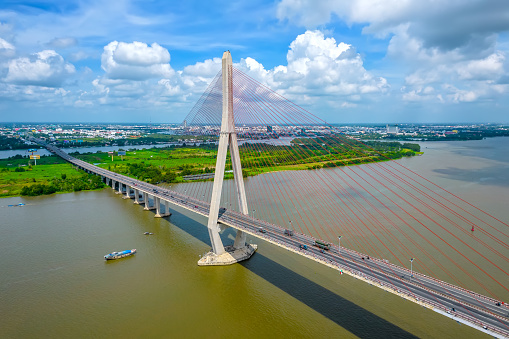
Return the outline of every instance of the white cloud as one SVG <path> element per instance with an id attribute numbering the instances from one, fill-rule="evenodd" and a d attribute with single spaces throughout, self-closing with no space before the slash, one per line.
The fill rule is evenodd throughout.
<path id="1" fill-rule="evenodd" d="M 425 61 L 437 63 L 458 60 L 480 59 L 494 53 L 497 41 L 497 34 L 509 30 L 509 2 L 496 0 L 441 1 L 429 0 L 360 0 L 353 1 L 335 0 L 319 2 L 308 0 L 282 0 L 277 7 L 278 18 L 308 27 L 314 27 L 329 23 L 333 14 L 349 24 L 359 24 L 364 26 L 363 33 L 380 38 L 390 37 L 388 54 L 394 57 L 404 58 L 408 61 L 419 62 Z"/>
<path id="2" fill-rule="evenodd" d="M 9 57 L 13 57 L 15 54 L 15 48 L 12 44 L 1 38 L 0 39 L 0 56 Z"/>
<path id="3" fill-rule="evenodd" d="M 326 38 L 321 31 L 308 31 L 300 35 L 290 44 L 290 48 L 287 54 L 287 65 L 282 65 L 275 67 L 271 70 L 266 70 L 263 65 L 251 58 L 241 59 L 240 63 L 236 66 L 251 76 L 283 94 L 295 97 L 302 94 L 311 96 L 315 95 L 320 96 L 324 95 L 335 96 L 361 95 L 386 92 L 389 87 L 386 79 L 374 76 L 364 68 L 362 59 L 352 46 L 342 42 L 338 43 L 334 38 Z"/>
<path id="4" fill-rule="evenodd" d="M 502 52 L 496 52 L 482 59 L 462 61 L 423 67 L 409 75 L 405 79 L 405 85 L 403 89 L 403 99 L 408 101 L 425 100 L 435 100 L 439 102 L 471 102 L 477 100 L 494 98 L 501 94 L 508 93 L 507 86 L 500 86 L 499 83 L 507 73 L 504 68 L 505 56 Z M 443 92 L 441 96 L 430 96 L 422 90 L 436 84 L 443 84 L 441 87 Z"/>
<path id="5" fill-rule="evenodd" d="M 90 57 L 86 52 L 82 51 L 77 51 L 79 52 L 73 53 L 71 54 L 69 58 L 74 61 L 78 61 L 86 59 Z"/>
<path id="6" fill-rule="evenodd" d="M 504 66 L 505 56 L 500 52 L 496 52 L 487 57 L 483 59 L 473 60 L 458 68 L 458 74 L 460 79 L 479 80 L 492 80 L 496 79 L 501 76 L 504 72 Z"/>
<path id="7" fill-rule="evenodd" d="M 196 64 L 187 66 L 184 69 L 183 73 L 189 76 L 206 77 L 211 78 L 215 76 L 221 67 L 221 58 L 215 58 L 211 59 L 208 59 L 203 62 L 197 62 Z"/>
<path id="8" fill-rule="evenodd" d="M 26 57 L 22 57 L 15 59 L 9 61 L 7 65 L 8 69 L 7 74 L 4 81 L 11 83 L 22 85 L 31 85 L 49 87 L 59 87 L 69 75 L 75 73 L 75 69 L 73 65 L 64 61 L 64 59 L 59 54 L 52 50 L 45 50 Z"/>
<path id="9" fill-rule="evenodd" d="M 477 48 L 482 49 L 488 47 L 482 44 L 489 43 L 489 37 L 494 33 L 509 30 L 509 21 L 506 17 L 509 13 L 509 2 L 497 0 L 442 1 L 428 0 L 357 0 L 353 1 L 333 0 L 318 2 L 310 0 L 282 0 L 277 6 L 277 15 L 280 20 L 288 20 L 309 28 L 328 23 L 333 14 L 350 24 L 361 24 L 365 26 L 362 32 L 380 37 L 390 34 L 397 34 L 396 29 L 403 25 L 407 25 L 409 35 L 423 42 L 425 48 L 436 47 L 443 51 L 456 49 L 469 45 L 473 42 L 478 43 Z"/>
<path id="10" fill-rule="evenodd" d="M 369 94 L 385 92 L 388 88 L 387 80 L 374 76 L 364 68 L 360 55 L 354 51 L 353 47 L 344 43 L 338 43 L 332 38 L 326 38 L 320 31 L 309 31 L 300 35 L 291 43 L 287 57 L 287 65 L 281 65 L 267 71 L 262 64 L 250 57 L 243 59 L 235 66 L 281 93 L 302 101 L 312 101 L 313 94 L 327 95 L 330 101 L 342 103 L 355 97 L 357 101 Z M 149 46 L 141 43 L 131 44 L 119 43 L 115 41 L 105 46 L 101 64 L 106 72 L 105 76 L 93 80 L 93 90 L 87 96 L 108 104 L 118 103 L 118 98 L 123 98 L 125 106 L 125 98 L 132 98 L 131 102 L 143 102 L 158 106 L 171 103 L 192 103 L 201 95 L 221 68 L 221 58 L 215 58 L 184 67 L 182 71 L 174 71 L 169 63 L 169 53 L 156 44 Z M 336 96 L 344 96 L 343 100 Z M 353 107 L 351 103 L 348 107 Z"/>
<path id="11" fill-rule="evenodd" d="M 48 42 L 46 45 L 50 47 L 59 49 L 71 47 L 77 45 L 77 40 L 74 38 L 69 37 L 65 37 L 63 38 L 55 38 Z"/>
<path id="12" fill-rule="evenodd" d="M 498 43 L 500 33 L 509 31 L 509 1 L 489 0 L 450 1 L 420 0 L 359 0 L 353 1 L 331 0 L 318 3 L 310 0 L 282 0 L 278 5 L 277 14 L 279 19 L 310 27 L 330 23 L 333 14 L 350 25 L 356 24 L 363 25 L 363 33 L 373 35 L 379 38 L 389 38 L 386 62 L 393 63 L 394 73 L 406 74 L 403 100 L 436 100 L 440 102 L 468 102 L 492 97 L 497 94 L 507 93 L 506 86 L 497 85 L 509 76 L 505 64 L 506 60 L 502 45 Z M 427 87 L 447 83 L 455 88 L 452 94 L 447 86 L 434 86 L 443 92 L 430 95 L 423 92 Z"/>
<path id="13" fill-rule="evenodd" d="M 166 49 L 155 43 L 150 46 L 144 43 L 138 42 L 128 43 L 113 41 L 104 47 L 104 51 L 101 58 L 101 67 L 106 72 L 106 76 L 112 79 L 124 79 L 140 81 L 152 78 L 170 77 L 175 73 L 169 64 L 170 58 L 170 54 Z"/>
<path id="14" fill-rule="evenodd" d="M 170 62 L 170 56 L 169 51 L 154 42 L 150 47 L 144 43 L 135 41 L 131 43 L 120 42 L 116 44 L 114 42 L 109 45 L 114 46 L 113 53 L 113 58 L 116 63 L 134 66 L 150 66 L 160 64 L 166 64 Z"/>

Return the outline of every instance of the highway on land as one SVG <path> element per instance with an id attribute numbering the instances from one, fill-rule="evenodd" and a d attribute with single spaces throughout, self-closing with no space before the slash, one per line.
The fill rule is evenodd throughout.
<path id="1" fill-rule="evenodd" d="M 224 225 L 244 231 L 253 236 L 270 242 L 316 261 L 333 267 L 362 280 L 425 306 L 457 320 L 462 320 L 468 323 L 488 330 L 489 334 L 509 338 L 509 308 L 507 303 L 498 306 L 499 301 L 416 272 L 411 276 L 410 270 L 370 256 L 342 247 L 331 245 L 328 251 L 315 246 L 315 238 L 295 232 L 293 236 L 285 235 L 284 228 L 275 225 L 232 210 L 221 208 L 219 214 L 218 222 Z M 109 171 L 75 158 L 56 147 L 37 139 L 30 139 L 42 145 L 52 152 L 78 167 L 118 182 L 196 213 L 208 217 L 210 204 L 186 195 Z M 307 245 L 307 249 L 302 249 L 303 245 Z"/>

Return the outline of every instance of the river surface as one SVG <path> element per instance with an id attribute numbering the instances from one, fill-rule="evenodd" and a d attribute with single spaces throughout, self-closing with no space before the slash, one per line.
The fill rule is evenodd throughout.
<path id="1" fill-rule="evenodd" d="M 482 337 L 482 333 L 360 281 L 257 239 L 248 239 L 260 245 L 258 251 L 251 259 L 240 264 L 224 267 L 198 267 L 196 263 L 201 255 L 210 249 L 205 219 L 180 209 L 174 209 L 172 217 L 156 219 L 154 213 L 121 198 L 110 189 L 100 191 L 53 195 L 41 197 L 0 199 L 0 338 L 130 337 L 215 338 L 236 337 L 249 338 L 324 337 L 403 338 L 407 337 L 464 338 Z M 420 142 L 424 156 L 400 160 L 404 165 L 502 220 L 509 221 L 509 138 L 495 138 L 479 141 L 447 142 Z M 138 252 L 135 256 L 107 263 L 102 256 L 112 251 L 137 248 Z M 270 218 L 271 209 L 263 210 L 265 205 L 253 202 L 255 217 Z M 233 232 L 226 231 L 222 236 L 225 243 L 233 240 Z M 180 190 L 191 189 L 192 184 L 175 187 Z M 6 207 L 21 202 L 27 205 L 22 207 Z M 145 231 L 154 232 L 152 236 L 142 235 Z"/>
<path id="2" fill-rule="evenodd" d="M 81 153 L 87 153 L 106 152 L 122 150 L 153 148 L 163 148 L 177 145 L 181 145 L 184 143 L 172 142 L 174 143 L 169 143 L 145 145 L 112 146 L 98 146 L 78 147 L 62 148 L 65 152 L 70 153 L 76 152 Z M 239 146 L 245 143 L 265 143 L 273 145 L 289 145 L 293 137 L 283 137 L 276 139 L 246 140 L 239 140 L 238 143 Z M 26 156 L 32 154 L 32 153 L 25 149 L 21 149 L 17 150 L 0 150 L 0 159 L 5 159 L 13 156 L 20 155 Z M 37 147 L 33 148 L 38 150 L 34 154 L 43 155 L 51 155 L 52 153 L 45 149 Z M 194 143 L 198 145 L 201 143 Z"/>
<path id="3" fill-rule="evenodd" d="M 81 153 L 87 153 L 106 152 L 122 150 L 138 149 L 153 148 L 162 148 L 177 145 L 180 143 L 163 143 L 165 144 L 141 145 L 115 146 L 99 146 L 77 147 L 72 147 L 62 148 L 65 152 L 70 153 L 76 152 Z M 0 151 L 0 159 L 5 159 L 17 155 L 24 155 L 24 156 L 32 154 L 32 153 L 25 149 L 21 149 L 19 150 L 4 150 Z M 38 151 L 34 154 L 43 155 L 51 155 L 52 153 L 47 150 L 43 148 L 35 147 Z"/>

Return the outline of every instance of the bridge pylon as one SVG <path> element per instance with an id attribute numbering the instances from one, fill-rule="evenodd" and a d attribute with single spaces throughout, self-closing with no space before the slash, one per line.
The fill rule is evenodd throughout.
<path id="1" fill-rule="evenodd" d="M 243 179 L 233 112 L 232 60 L 231 53 L 227 51 L 223 53 L 222 62 L 222 116 L 218 150 L 215 170 L 208 222 L 208 229 L 213 249 L 198 261 L 198 265 L 228 265 L 250 258 L 257 248 L 257 245 L 251 244 L 246 244 L 246 233 L 238 229 L 233 246 L 228 246 L 224 247 L 219 232 L 221 226 L 218 225 L 218 219 L 227 153 L 229 148 L 230 152 L 235 184 L 240 210 L 242 214 L 247 215 L 248 211 L 247 201 Z"/>

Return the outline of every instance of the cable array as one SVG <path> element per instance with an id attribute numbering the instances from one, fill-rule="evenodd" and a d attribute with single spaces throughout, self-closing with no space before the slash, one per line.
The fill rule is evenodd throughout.
<path id="1" fill-rule="evenodd" d="M 349 136 L 338 134 L 324 121 L 237 69 L 233 67 L 233 108 L 250 214 L 255 217 L 331 243 L 337 242 L 337 236 L 342 235 L 342 246 L 386 260 L 399 266 L 408 267 L 410 258 L 417 258 L 413 264 L 415 270 L 434 278 L 499 299 L 508 294 L 509 245 L 509 225 L 404 166 L 401 161 L 391 161 L 390 154 L 373 148 Z M 222 103 L 221 70 L 186 117 L 187 133 L 194 136 L 210 137 L 213 145 L 220 131 Z M 212 180 L 172 185 L 172 189 L 204 201 L 210 200 Z M 233 180 L 225 180 L 220 204 L 226 208 L 238 210 Z M 231 170 L 231 160 L 227 157 L 226 171 Z M 227 171 L 226 178 L 232 177 Z"/>

